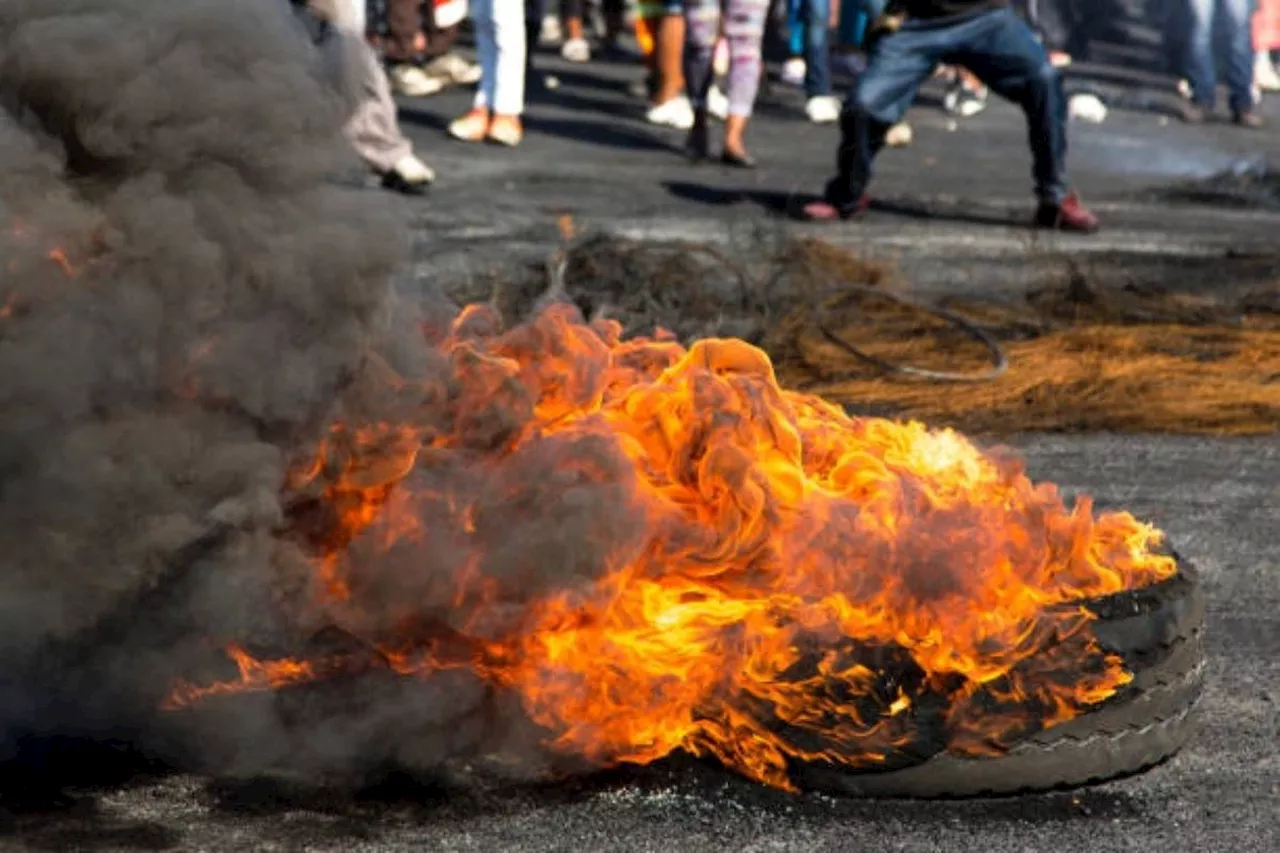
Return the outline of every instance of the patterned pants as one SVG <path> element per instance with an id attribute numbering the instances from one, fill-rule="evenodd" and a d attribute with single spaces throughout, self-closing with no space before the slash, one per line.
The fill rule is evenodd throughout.
<path id="1" fill-rule="evenodd" d="M 761 73 L 761 44 L 770 4 L 769 0 L 684 0 L 687 33 L 684 60 L 685 73 L 690 99 L 695 109 L 705 108 L 707 94 L 713 81 L 713 62 L 715 45 L 721 33 L 721 22 L 723 17 L 723 33 L 729 46 L 730 68 L 727 89 L 730 115 L 746 117 L 751 114 L 759 85 Z"/>

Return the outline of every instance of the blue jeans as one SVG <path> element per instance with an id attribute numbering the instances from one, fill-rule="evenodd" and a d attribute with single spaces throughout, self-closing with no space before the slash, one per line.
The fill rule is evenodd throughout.
<path id="1" fill-rule="evenodd" d="M 831 0 L 788 0 L 789 49 L 792 56 L 803 55 L 806 65 L 804 87 L 807 97 L 823 96 L 832 94 L 832 83 L 830 65 L 830 44 L 829 21 Z"/>
<path id="2" fill-rule="evenodd" d="M 1237 113 L 1252 108 L 1251 92 L 1254 56 L 1251 35 L 1252 0 L 1185 0 L 1189 18 L 1183 65 L 1184 73 L 1190 83 L 1195 103 L 1211 108 L 1215 105 L 1217 76 L 1214 55 L 1214 33 L 1215 13 L 1221 14 L 1228 53 L 1225 64 L 1231 109 Z"/>
<path id="3" fill-rule="evenodd" d="M 887 0 L 841 0 L 841 12 L 838 33 L 840 43 L 847 46 L 860 47 L 864 45 L 866 29 L 872 21 L 883 13 Z"/>
<path id="4" fill-rule="evenodd" d="M 826 185 L 826 201 L 847 212 L 855 209 L 871 179 L 873 163 L 891 126 L 900 121 L 914 100 L 920 85 L 940 62 L 968 68 L 996 93 L 1020 105 L 1027 119 L 1036 193 L 1043 203 L 1059 204 L 1068 192 L 1065 170 L 1066 142 L 1066 104 L 1061 79 L 1028 25 L 1007 6 L 944 22 L 908 21 L 900 30 L 878 37 L 872 44 L 867 68 L 845 102 L 841 118 L 841 141 L 837 156 L 837 175 Z"/>

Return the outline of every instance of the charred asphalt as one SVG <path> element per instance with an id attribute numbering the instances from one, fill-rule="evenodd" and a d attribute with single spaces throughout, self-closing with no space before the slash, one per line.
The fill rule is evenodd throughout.
<path id="1" fill-rule="evenodd" d="M 360 796 L 268 781 L 226 783 L 174 772 L 108 772 L 111 780 L 47 795 L 0 799 L 0 848 L 37 850 L 814 851 L 1215 851 L 1274 852 L 1280 839 L 1280 440 L 1111 435 L 1061 435 L 1017 438 L 1032 476 L 1131 510 L 1165 528 L 1176 548 L 1201 569 L 1211 596 L 1207 641 L 1211 667 L 1200 736 L 1173 760 L 1143 775 L 1080 791 L 994 800 L 942 802 L 863 802 L 768 791 L 708 765 L 687 760 L 612 772 L 551 787 L 451 793 L 401 780 Z M 1241 259 L 1252 259 L 1252 275 L 1280 277 L 1280 211 L 1258 207 L 1167 205 L 1147 191 L 1269 155 L 1280 164 L 1280 136 L 1219 127 L 1185 128 L 1149 112 L 1115 112 L 1103 126 L 1073 125 L 1073 165 L 1078 185 L 1109 226 L 1098 238 L 1037 238 L 1020 225 L 1030 213 L 1024 131 L 1014 110 L 997 105 L 957 127 L 930 106 L 915 110 L 916 145 L 886 154 L 878 188 L 886 201 L 868 219 L 824 235 L 897 260 L 923 295 L 962 291 L 1013 297 L 1054 269 L 1049 254 L 1175 277 L 1190 290 L 1231 287 Z M 832 158 L 835 132 L 802 124 L 796 94 L 769 95 L 750 134 L 764 167 L 753 174 L 687 166 L 679 155 L 679 134 L 646 127 L 625 90 L 631 72 L 618 65 L 570 69 L 547 59 L 561 85 L 533 103 L 526 144 L 512 152 L 447 143 L 439 128 L 467 104 L 463 92 L 406 105 L 408 128 L 441 177 L 432 198 L 406 206 L 416 237 L 416 262 L 398 284 L 409 293 L 440 276 L 473 274 L 500 264 L 542 256 L 556 245 L 558 214 L 571 214 L 577 227 L 641 236 L 727 240 L 754 227 L 788 228 L 770 211 L 790 194 L 818 190 Z"/>

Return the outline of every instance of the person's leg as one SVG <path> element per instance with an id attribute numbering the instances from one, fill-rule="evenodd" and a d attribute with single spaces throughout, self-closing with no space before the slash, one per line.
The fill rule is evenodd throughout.
<path id="1" fill-rule="evenodd" d="M 1186 3 L 1186 27 L 1183 48 L 1182 74 L 1189 82 L 1194 103 L 1206 109 L 1212 109 L 1216 102 L 1216 75 L 1213 48 L 1214 15 L 1216 0 L 1181 0 Z"/>
<path id="2" fill-rule="evenodd" d="M 1252 113 L 1254 105 L 1252 95 L 1254 64 L 1251 15 L 1254 0 L 1219 0 L 1219 6 L 1222 16 L 1228 54 L 1226 58 L 1226 76 L 1231 112 L 1238 118 L 1245 114 Z"/>
<path id="3" fill-rule="evenodd" d="M 1050 63 L 1044 47 L 1038 42 L 1030 28 L 1008 9 L 983 14 L 971 27 L 970 38 L 947 57 L 947 61 L 962 65 L 984 82 L 995 92 L 1019 105 L 1026 116 L 1033 166 L 1036 194 L 1043 203 L 1058 204 L 1068 195 L 1065 164 L 1067 146 L 1066 131 L 1067 110 L 1061 75 Z"/>
<path id="4" fill-rule="evenodd" d="M 580 39 L 584 38 L 583 20 L 584 16 L 584 0 L 561 0 L 560 7 L 560 15 L 565 28 L 565 37 L 571 39 L 575 38 Z"/>
<path id="5" fill-rule="evenodd" d="M 342 3 L 329 4 L 330 19 L 339 35 L 338 46 L 346 60 L 343 64 L 352 70 L 357 91 L 352 111 L 344 128 L 344 135 L 358 156 L 375 172 L 381 175 L 383 187 L 410 194 L 421 194 L 434 179 L 434 172 L 414 154 L 412 145 L 402 132 L 398 122 L 397 108 L 381 63 L 365 37 L 363 12 L 346 0 Z"/>
<path id="6" fill-rule="evenodd" d="M 1252 37 L 1255 54 L 1254 83 L 1262 90 L 1268 92 L 1280 91 L 1280 76 L 1277 72 L 1273 57 L 1274 49 L 1280 45 L 1280 0 L 1259 0 L 1252 22 Z"/>
<path id="7" fill-rule="evenodd" d="M 913 101 L 920 86 L 933 70 L 945 45 L 937 40 L 939 28 L 920 28 L 909 25 L 898 32 L 880 36 L 871 44 L 867 67 L 845 103 L 840 119 L 841 137 L 837 153 L 837 175 L 827 184 L 824 194 L 825 204 L 834 210 L 836 216 L 850 215 L 860 207 L 871 178 L 874 160 L 883 146 L 887 130 L 901 120 Z M 833 219 L 830 211 L 815 206 L 805 212 L 812 218 Z"/>
<path id="8" fill-rule="evenodd" d="M 422 0 L 386 0 L 386 12 L 387 38 L 384 44 L 384 55 L 390 63 L 413 63 L 419 60 L 419 45 L 422 32 Z"/>
<path id="9" fill-rule="evenodd" d="M 493 99 L 491 105 L 495 115 L 495 123 L 499 117 L 517 118 L 523 113 L 524 103 L 525 70 L 527 50 L 525 27 L 524 0 L 490 0 L 491 4 L 495 50 Z"/>
<path id="10" fill-rule="evenodd" d="M 762 41 L 770 4 L 769 0 L 727 0 L 723 30 L 729 48 L 730 64 L 727 87 L 729 107 L 726 119 L 723 160 L 731 165 L 748 166 L 754 165 L 746 150 L 744 135 L 756 98 L 762 71 Z"/>
<path id="11" fill-rule="evenodd" d="M 441 28 L 430 22 L 425 29 L 425 39 L 426 47 L 424 53 L 426 59 L 433 60 L 446 55 L 453 49 L 457 41 L 459 27 L 455 25 Z"/>
<path id="12" fill-rule="evenodd" d="M 584 22 L 584 0 L 561 0 L 560 13 L 565 36 L 561 49 L 562 56 L 569 61 L 578 62 L 584 62 L 590 59 L 590 49 L 585 37 Z"/>
<path id="13" fill-rule="evenodd" d="M 541 37 L 542 23 L 545 17 L 545 0 L 525 0 L 526 65 L 525 63 L 526 86 L 536 79 L 533 70 L 533 57 Z"/>
<path id="14" fill-rule="evenodd" d="M 498 60 L 494 13 L 494 5 L 497 0 L 470 0 L 470 13 L 472 18 L 474 38 L 481 68 L 480 79 L 476 89 L 472 108 L 468 113 L 452 122 L 447 129 L 450 135 L 463 141 L 476 142 L 483 140 L 491 127 L 491 112 L 494 108 L 496 96 L 496 80 Z M 523 38 L 523 25 L 520 32 Z"/>
<path id="15" fill-rule="evenodd" d="M 498 50 L 496 39 L 495 6 L 498 0 L 469 0 L 473 23 L 474 38 L 481 67 L 481 78 L 475 94 L 474 107 L 490 110 L 494 107 L 497 74 Z"/>
<path id="16" fill-rule="evenodd" d="M 604 41 L 607 46 L 614 47 L 625 28 L 625 22 L 627 7 L 626 0 L 602 0 L 601 10 L 604 27 Z"/>
<path id="17" fill-rule="evenodd" d="M 1079 0 L 1029 0 L 1027 12 L 1028 21 L 1040 36 L 1046 51 L 1052 54 L 1058 52 L 1068 54 L 1074 38 L 1072 4 Z"/>
<path id="18" fill-rule="evenodd" d="M 720 32 L 721 15 L 720 0 L 684 0 L 684 13 L 686 36 L 683 48 L 683 74 L 691 103 L 696 113 L 705 112 L 707 94 L 713 81 L 713 64 L 715 44 Z"/>
<path id="19" fill-rule="evenodd" d="M 395 102 L 392 98 L 386 76 L 376 56 L 368 45 L 363 44 L 364 37 L 345 32 L 343 37 L 351 43 L 348 49 L 359 59 L 359 72 L 362 97 L 346 126 L 346 136 L 360 157 L 376 171 L 384 174 L 392 171 L 402 159 L 412 154 L 412 145 L 401 131 L 398 122 Z"/>
<path id="20" fill-rule="evenodd" d="M 804 35 L 804 54 L 806 65 L 804 84 L 806 95 L 811 98 L 831 95 L 832 89 L 830 62 L 830 32 L 831 0 L 805 0 Z"/>
<path id="21" fill-rule="evenodd" d="M 654 104 L 662 104 L 675 98 L 687 87 L 683 72 L 683 56 L 686 37 L 686 21 L 683 11 L 683 3 L 678 0 L 666 0 L 663 15 L 658 23 L 655 50 L 656 66 L 659 76 L 658 92 L 654 100 Z"/>

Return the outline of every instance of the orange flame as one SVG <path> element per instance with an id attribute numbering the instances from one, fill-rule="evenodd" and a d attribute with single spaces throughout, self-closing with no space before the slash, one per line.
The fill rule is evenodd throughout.
<path id="1" fill-rule="evenodd" d="M 78 275 L 78 270 L 72 263 L 65 250 L 59 247 L 55 247 L 46 254 L 47 258 L 58 266 L 68 278 L 74 278 Z"/>
<path id="2" fill-rule="evenodd" d="M 1154 552 L 1162 534 L 1124 512 L 1095 515 L 1087 499 L 1068 509 L 1053 486 L 1032 484 L 1015 461 L 980 451 L 955 431 L 850 416 L 819 398 L 781 389 L 766 354 L 739 340 L 703 340 L 686 349 L 671 340 L 623 339 L 612 321 L 586 325 L 569 308 L 551 308 L 527 325 L 502 334 L 486 308 L 466 308 L 437 349 L 454 367 L 447 390 L 423 386 L 422 395 L 450 416 L 416 423 L 335 426 L 314 460 L 295 474 L 291 487 L 314 490 L 328 520 L 313 541 L 316 572 L 335 622 L 359 635 L 361 625 L 403 623 L 367 618 L 381 604 L 368 594 L 382 555 L 410 546 L 458 545 L 459 562 L 447 581 L 452 625 L 467 642 L 448 655 L 431 650 L 432 638 L 413 633 L 365 638 L 398 673 L 426 675 L 446 666 L 467 666 L 499 688 L 515 692 L 552 747 L 605 764 L 653 761 L 679 749 L 712 756 L 756 780 L 790 789 L 790 762 L 820 760 L 857 767 L 881 766 L 922 738 L 940 736 L 955 754 L 997 753 L 1029 732 L 1067 720 L 1109 697 L 1130 679 L 1121 661 L 1097 647 L 1082 600 L 1153 583 L 1175 573 L 1174 560 Z M 484 570 L 502 528 L 464 489 L 443 494 L 428 475 L 450 464 L 472 466 L 480 482 L 498 482 L 512 459 L 556 447 L 555 487 L 610 486 L 635 519 L 637 532 L 593 530 L 604 546 L 594 579 L 527 596 L 510 616 L 511 589 Z M 212 694 L 285 687 L 331 671 L 314 660 L 257 661 L 232 646 L 241 674 L 234 682 L 177 685 L 165 706 L 181 708 Z M 533 485 L 514 483 L 504 513 L 538 513 Z"/>

